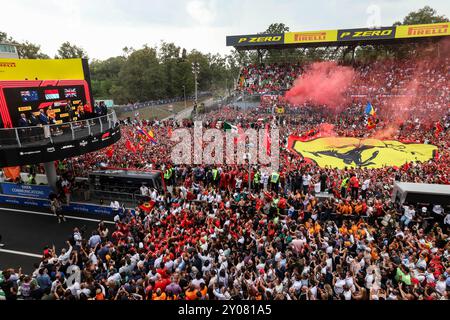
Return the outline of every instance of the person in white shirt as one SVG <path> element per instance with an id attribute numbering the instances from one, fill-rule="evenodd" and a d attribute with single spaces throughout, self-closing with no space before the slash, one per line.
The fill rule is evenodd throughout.
<path id="1" fill-rule="evenodd" d="M 140 188 L 141 195 L 144 196 L 148 196 L 149 194 L 149 190 L 147 186 L 143 184 Z"/>
<path id="2" fill-rule="evenodd" d="M 321 183 L 320 181 L 314 184 L 314 188 L 315 194 L 316 194 L 320 193 L 321 187 Z"/>
<path id="3" fill-rule="evenodd" d="M 264 190 L 266 191 L 268 186 L 269 176 L 267 172 L 262 172 L 261 177 L 261 182 L 263 189 Z"/>
<path id="4" fill-rule="evenodd" d="M 367 274 L 365 280 L 366 284 L 366 288 L 370 290 L 374 284 L 375 282 L 375 270 L 372 270 L 372 272 Z"/>
<path id="5" fill-rule="evenodd" d="M 362 192 L 361 193 L 362 198 L 365 199 L 367 198 L 367 191 L 369 187 L 370 183 L 370 179 L 368 178 L 364 180 L 361 187 Z"/>
<path id="6" fill-rule="evenodd" d="M 404 214 L 401 218 L 400 221 L 405 225 L 403 226 L 408 226 L 410 222 L 411 222 L 415 215 L 415 211 L 413 206 L 411 204 L 408 208 L 408 206 L 404 206 Z"/>
<path id="7" fill-rule="evenodd" d="M 312 179 L 311 175 L 309 173 L 307 174 L 303 174 L 302 176 L 303 192 L 305 194 L 309 193 L 308 192 L 309 187 L 311 179 Z"/>
<path id="8" fill-rule="evenodd" d="M 111 201 L 110 206 L 112 209 L 114 214 L 117 214 L 120 208 L 120 205 L 118 201 L 117 200 L 113 201 L 115 200 Z"/>
<path id="9" fill-rule="evenodd" d="M 155 188 L 153 188 L 151 194 L 149 191 L 150 195 L 150 196 L 152 200 L 156 200 L 158 196 L 158 194 Z"/>
<path id="10" fill-rule="evenodd" d="M 238 192 L 241 188 L 242 183 L 242 179 L 241 179 L 238 177 L 237 179 L 236 177 L 235 188 Z"/>
<path id="11" fill-rule="evenodd" d="M 78 228 L 74 228 L 73 237 L 74 242 L 75 240 L 75 246 L 79 247 L 80 248 L 82 244 L 82 236 Z"/>
<path id="12" fill-rule="evenodd" d="M 450 213 L 447 213 L 444 219 L 444 224 L 448 226 L 450 226 Z"/>
<path id="13" fill-rule="evenodd" d="M 58 257 L 58 261 L 63 265 L 64 265 L 69 261 L 71 253 L 73 249 L 72 244 L 71 246 L 69 241 L 66 243 L 69 245 L 69 249 L 67 251 L 64 247 L 61 251 L 61 253 Z"/>

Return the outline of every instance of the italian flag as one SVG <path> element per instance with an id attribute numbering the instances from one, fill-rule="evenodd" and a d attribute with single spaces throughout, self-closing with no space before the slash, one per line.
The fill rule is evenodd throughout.
<path id="1" fill-rule="evenodd" d="M 227 122 L 224 122 L 223 124 L 223 128 L 225 131 L 229 131 L 229 130 L 233 133 L 238 133 L 238 127 L 231 124 Z"/>
<path id="2" fill-rule="evenodd" d="M 226 131 L 231 131 L 231 133 L 237 134 L 240 136 L 237 138 L 235 138 L 235 143 L 236 145 L 238 141 L 245 140 L 245 133 L 241 126 L 240 125 L 236 126 L 233 125 L 227 122 L 224 122 L 223 125 L 223 129 Z"/>

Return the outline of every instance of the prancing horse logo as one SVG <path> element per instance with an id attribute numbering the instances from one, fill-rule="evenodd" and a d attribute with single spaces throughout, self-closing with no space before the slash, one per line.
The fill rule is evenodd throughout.
<path id="1" fill-rule="evenodd" d="M 422 162 L 431 159 L 437 149 L 435 146 L 426 144 L 408 144 L 393 140 L 388 140 L 384 141 L 376 139 L 338 138 L 332 137 L 315 139 L 310 141 L 302 141 L 296 137 L 290 137 L 289 142 L 290 150 L 312 160 L 322 167 L 328 166 L 337 168 L 352 167 L 379 168 L 386 166 L 400 166 L 407 162 L 414 161 Z"/>

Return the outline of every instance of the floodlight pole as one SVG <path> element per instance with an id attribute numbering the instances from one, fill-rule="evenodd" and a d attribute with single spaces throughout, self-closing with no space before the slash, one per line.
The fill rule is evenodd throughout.
<path id="1" fill-rule="evenodd" d="M 198 115 L 198 84 L 197 80 L 200 69 L 199 63 L 197 62 L 193 62 L 192 65 L 192 71 L 194 75 L 195 93 L 195 100 L 196 114 L 196 118 Z"/>

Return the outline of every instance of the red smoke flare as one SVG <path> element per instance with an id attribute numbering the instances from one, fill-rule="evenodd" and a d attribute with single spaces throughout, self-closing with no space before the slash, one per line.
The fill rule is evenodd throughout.
<path id="1" fill-rule="evenodd" d="M 309 70 L 308 70 L 295 81 L 293 86 L 286 94 L 287 100 L 292 104 L 298 105 L 307 102 L 316 106 L 326 106 L 334 110 L 339 110 L 344 107 L 348 99 L 345 93 L 350 86 L 354 77 L 355 73 L 351 67 L 339 66 L 334 62 L 328 61 L 326 62 L 319 62 L 312 64 Z"/>

